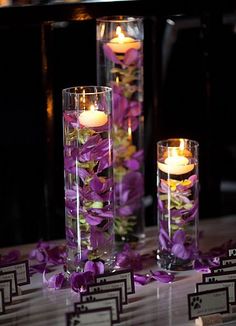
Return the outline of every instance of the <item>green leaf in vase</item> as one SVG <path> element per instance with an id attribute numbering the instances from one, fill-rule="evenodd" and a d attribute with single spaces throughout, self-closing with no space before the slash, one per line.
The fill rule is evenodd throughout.
<path id="1" fill-rule="evenodd" d="M 88 169 L 92 171 L 95 167 L 97 165 L 97 161 L 91 161 L 87 162 L 77 162 L 78 167 Z"/>
<path id="2" fill-rule="evenodd" d="M 95 201 L 93 202 L 86 202 L 84 206 L 87 208 L 99 208 L 97 209 L 103 208 L 103 202 L 99 201 Z"/>
<path id="3" fill-rule="evenodd" d="M 92 136 L 95 132 L 94 130 L 87 128 L 81 128 L 83 129 L 79 129 L 78 134 L 78 138 L 80 143 L 82 144 L 86 143 L 86 142 L 90 136 Z"/>

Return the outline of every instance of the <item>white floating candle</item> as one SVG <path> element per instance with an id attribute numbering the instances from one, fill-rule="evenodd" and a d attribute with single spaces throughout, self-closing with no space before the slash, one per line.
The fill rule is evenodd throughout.
<path id="1" fill-rule="evenodd" d="M 117 37 L 113 38 L 107 45 L 111 48 L 114 53 L 119 53 L 123 54 L 127 52 L 130 48 L 138 50 L 141 46 L 140 41 L 137 41 L 131 37 L 126 37 L 122 31 L 120 26 L 118 26 L 116 30 Z"/>
<path id="2" fill-rule="evenodd" d="M 85 127 L 91 128 L 94 127 L 100 127 L 106 124 L 108 120 L 107 114 L 106 114 L 102 111 L 95 110 L 94 106 L 92 105 L 91 104 L 90 110 L 86 110 L 82 112 L 79 116 L 79 122 Z"/>
<path id="3" fill-rule="evenodd" d="M 179 148 L 172 147 L 168 153 L 168 157 L 164 160 L 164 163 L 158 162 L 158 166 L 160 170 L 166 173 L 170 174 L 179 175 L 187 173 L 194 169 L 194 164 L 190 164 L 188 158 L 183 155 L 178 154 L 182 153 L 184 149 L 182 143 Z"/>

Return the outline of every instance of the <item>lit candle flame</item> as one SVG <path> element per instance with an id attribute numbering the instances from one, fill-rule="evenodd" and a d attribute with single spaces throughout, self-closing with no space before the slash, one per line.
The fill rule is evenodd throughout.
<path id="1" fill-rule="evenodd" d="M 97 110 L 96 106 L 92 104 L 89 108 L 90 111 L 96 111 Z"/>
<path id="2" fill-rule="evenodd" d="M 118 42 L 123 43 L 124 41 L 125 36 L 123 32 L 122 31 L 121 27 L 119 26 L 117 26 L 116 30 L 116 34 L 118 37 Z"/>
<path id="3" fill-rule="evenodd" d="M 180 151 L 183 151 L 185 147 L 185 143 L 184 139 L 180 139 L 180 146 L 179 144 Z"/>
<path id="4" fill-rule="evenodd" d="M 131 119 L 128 119 L 128 140 L 131 141 L 132 141 L 132 132 L 131 123 Z"/>

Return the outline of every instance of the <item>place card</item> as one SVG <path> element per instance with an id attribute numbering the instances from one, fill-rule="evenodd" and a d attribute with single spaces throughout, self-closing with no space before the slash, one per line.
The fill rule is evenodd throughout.
<path id="1" fill-rule="evenodd" d="M 75 313 L 77 312 L 66 313 L 66 325 L 69 326 L 73 326 L 77 325 L 82 326 L 95 326 L 93 325 L 100 326 L 112 326 L 111 307 L 106 307 L 108 308 L 102 308 L 98 309 L 90 310 L 83 312 Z"/>
<path id="2" fill-rule="evenodd" d="M 101 291 L 96 293 L 81 293 L 80 298 L 81 296 L 81 302 L 86 302 L 95 301 L 100 299 L 117 298 L 118 302 L 118 311 L 121 312 L 122 312 L 123 309 L 122 304 L 122 297 L 121 288 L 118 289 L 108 290 Z"/>
<path id="3" fill-rule="evenodd" d="M 11 280 L 7 280 L 5 281 L 0 281 L 0 289 L 4 290 L 3 291 L 3 296 L 4 304 L 10 304 L 12 301 L 12 285 Z"/>
<path id="4" fill-rule="evenodd" d="M 230 272 L 216 273 L 210 273 L 202 274 L 202 278 L 203 282 L 210 282 L 219 281 L 232 280 L 236 280 L 236 271 L 228 271 Z"/>
<path id="5" fill-rule="evenodd" d="M 119 270 L 112 273 L 108 273 L 96 275 L 95 279 L 96 281 L 96 283 L 103 283 L 112 281 L 125 279 L 127 283 L 127 294 L 130 294 L 135 293 L 134 277 L 133 272 L 131 269 L 128 269 L 124 270 Z"/>
<path id="6" fill-rule="evenodd" d="M 221 257 L 220 260 L 220 264 L 224 266 L 227 265 L 225 266 L 229 265 L 236 264 L 236 258 Z"/>
<path id="7" fill-rule="evenodd" d="M 5 313 L 5 309 L 4 298 L 4 293 L 3 289 L 0 289 L 0 315 Z"/>
<path id="8" fill-rule="evenodd" d="M 229 303 L 236 303 L 236 280 L 227 280 L 225 281 L 217 281 L 206 283 L 198 283 L 196 284 L 196 288 L 197 292 L 202 292 L 214 289 L 216 289 L 228 287 L 229 301 Z"/>
<path id="9" fill-rule="evenodd" d="M 230 264 L 232 265 L 223 266 L 215 267 L 211 268 L 211 272 L 214 273 L 220 273 L 232 271 L 236 271 L 236 264 Z"/>
<path id="10" fill-rule="evenodd" d="M 224 288 L 220 289 L 216 289 L 197 293 L 194 293 L 188 294 L 188 303 L 189 319 L 191 320 L 196 318 L 200 316 L 208 315 L 218 313 L 225 313 L 229 312 L 229 311 L 228 288 Z"/>
<path id="11" fill-rule="evenodd" d="M 16 271 L 17 285 L 23 285 L 30 284 L 29 265 L 28 260 L 24 260 L 26 261 L 16 262 L 18 263 L 12 263 L 0 266 L 0 273 Z"/>
<path id="12" fill-rule="evenodd" d="M 236 256 L 236 248 L 232 248 L 228 250 L 228 255 L 229 257 Z"/>
<path id="13" fill-rule="evenodd" d="M 111 307 L 112 315 L 112 322 L 114 323 L 118 323 L 120 322 L 120 318 L 118 308 L 118 299 L 116 298 L 109 298 L 107 299 L 102 299 L 94 301 L 86 302 L 80 303 L 82 302 L 76 303 L 74 304 L 75 308 L 75 313 L 83 312 L 84 311 L 102 308 Z"/>
<path id="14" fill-rule="evenodd" d="M 14 270 L 15 271 L 7 272 L 0 273 L 0 281 L 10 280 L 12 285 L 12 295 L 18 295 L 18 289 L 17 284 L 16 271 Z"/>
<path id="15" fill-rule="evenodd" d="M 118 280 L 109 282 L 92 284 L 88 285 L 88 287 L 87 288 L 89 293 L 99 292 L 103 290 L 111 290 L 119 288 L 121 288 L 122 296 L 122 302 L 123 304 L 127 304 L 128 303 L 127 292 L 127 286 L 126 279 L 121 279 L 123 280 Z"/>

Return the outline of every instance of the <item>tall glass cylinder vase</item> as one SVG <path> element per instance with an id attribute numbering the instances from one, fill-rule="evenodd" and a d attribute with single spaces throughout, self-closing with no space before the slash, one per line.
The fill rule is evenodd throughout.
<path id="1" fill-rule="evenodd" d="M 161 267 L 170 270 L 178 270 L 191 269 L 198 252 L 198 218 L 199 196 L 198 150 L 198 142 L 186 139 L 168 139 L 157 142 L 157 199 L 158 205 L 157 209 L 158 219 L 158 243 L 157 258 Z"/>
<path id="2" fill-rule="evenodd" d="M 144 140 L 143 93 L 143 19 L 140 17 L 128 17 L 119 16 L 115 17 L 103 17 L 97 20 L 97 72 L 98 84 L 104 84 L 113 88 L 113 125 L 114 161 L 113 166 L 114 170 L 115 208 L 115 225 L 116 243 L 131 242 L 137 242 L 145 237 L 144 232 L 145 221 L 144 216 L 143 198 L 144 194 Z"/>
<path id="3" fill-rule="evenodd" d="M 110 87 L 85 86 L 83 87 L 75 87 L 64 89 L 62 93 L 63 103 L 64 158 L 65 203 L 65 216 L 66 238 L 67 253 L 66 270 L 70 273 L 73 271 L 83 271 L 85 263 L 88 261 L 98 262 L 104 264 L 105 270 L 109 270 L 114 265 L 114 217 L 112 161 L 111 118 L 112 96 L 112 91 Z"/>

